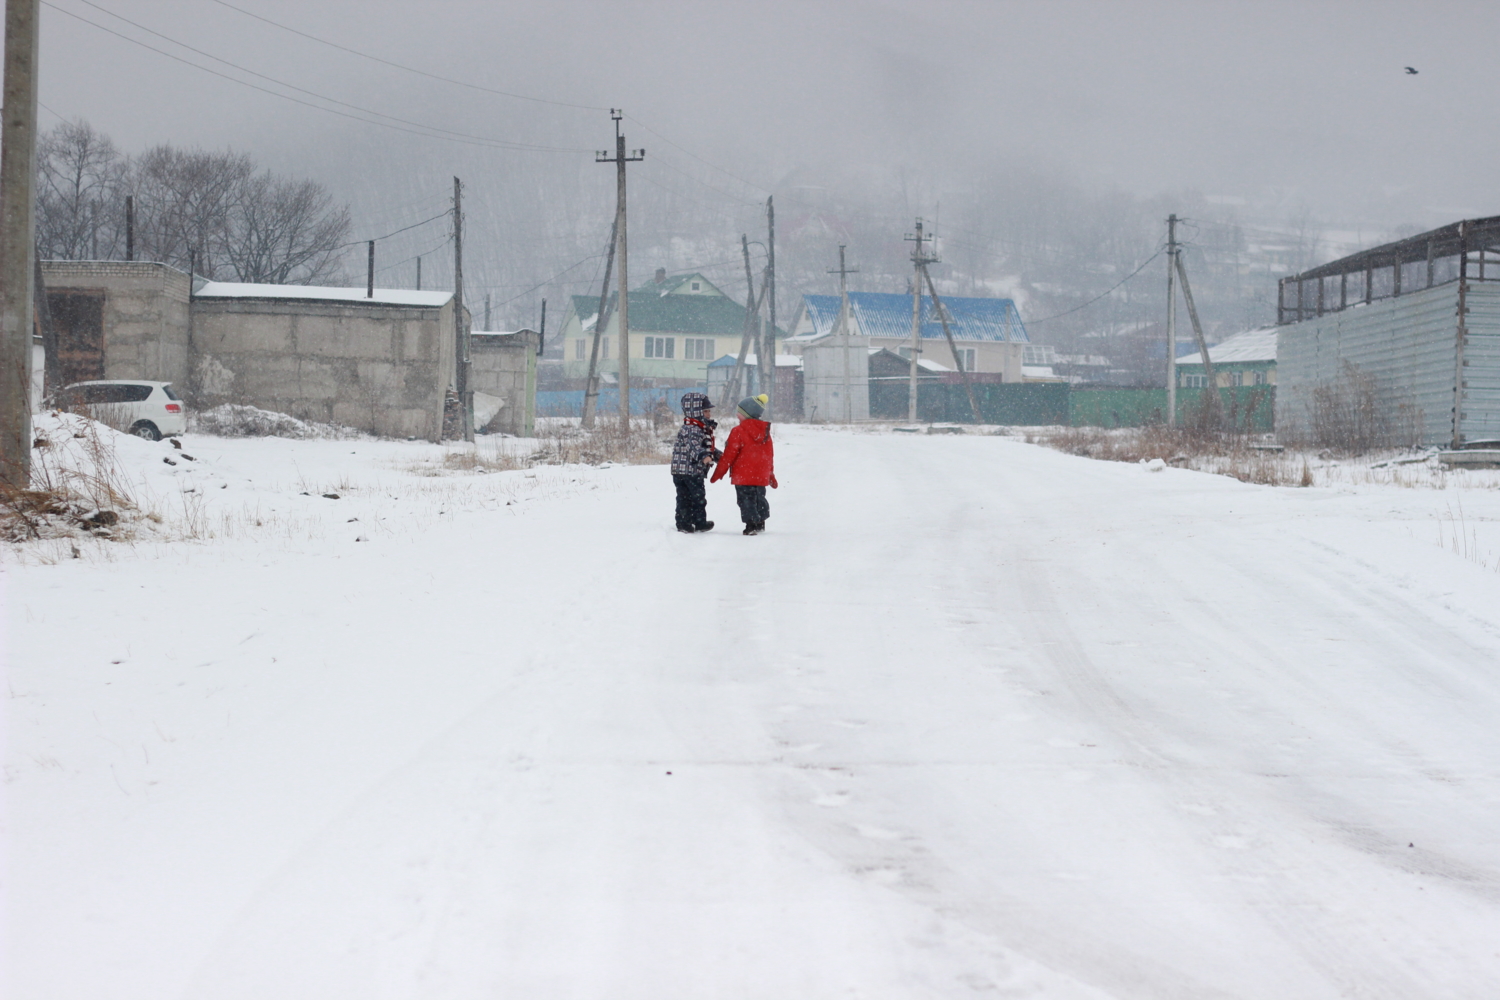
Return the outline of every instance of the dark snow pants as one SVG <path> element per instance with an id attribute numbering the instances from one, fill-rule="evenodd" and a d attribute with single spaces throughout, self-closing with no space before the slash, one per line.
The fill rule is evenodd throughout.
<path id="1" fill-rule="evenodd" d="M 704 476 L 698 475 L 673 475 L 673 480 L 676 490 L 676 528 L 683 530 L 699 530 L 706 522 L 706 489 Z"/>
<path id="2" fill-rule="evenodd" d="M 735 486 L 737 500 L 742 520 L 745 524 L 763 524 L 769 517 L 769 505 L 765 486 Z"/>

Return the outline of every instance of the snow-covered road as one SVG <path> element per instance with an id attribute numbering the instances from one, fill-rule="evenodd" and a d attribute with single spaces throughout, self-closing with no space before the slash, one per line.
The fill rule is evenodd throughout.
<path id="1" fill-rule="evenodd" d="M 670 484 L 662 467 L 468 477 L 419 508 L 415 480 L 350 464 L 337 503 L 286 487 L 273 537 L 150 546 L 102 559 L 6 566 L 6 995 L 40 1000 L 530 998 L 641 1000 L 861 997 L 1236 998 L 1492 998 L 1500 994 L 1500 573 L 1440 548 L 1436 490 L 1272 490 L 1196 473 L 1086 461 L 997 436 L 920 437 L 781 428 L 769 534 L 741 538 L 728 485 L 710 488 L 718 532 L 689 538 L 670 530 Z M 251 445 L 201 438 L 188 445 L 238 489 Z M 332 478 L 336 454 L 399 446 L 305 441 L 285 450 Z M 1466 519 L 1494 531 L 1500 490 L 1464 495 Z"/>

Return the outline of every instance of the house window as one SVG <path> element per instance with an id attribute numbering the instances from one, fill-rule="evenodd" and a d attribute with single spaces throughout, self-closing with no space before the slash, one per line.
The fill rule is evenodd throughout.
<path id="1" fill-rule="evenodd" d="M 697 281 L 693 281 L 691 284 L 691 290 L 696 292 L 701 290 L 701 283 Z"/>
<path id="2" fill-rule="evenodd" d="M 684 360 L 713 360 L 713 339 L 685 338 L 683 356 Z"/>
<path id="3" fill-rule="evenodd" d="M 973 372 L 975 369 L 976 355 L 976 349 L 972 348 L 959 348 L 957 353 L 962 366 L 962 370 L 966 372 Z"/>
<path id="4" fill-rule="evenodd" d="M 1266 373 L 1262 371 L 1253 373 L 1253 384 L 1258 386 L 1266 384 Z"/>
<path id="5" fill-rule="evenodd" d="M 1182 386 L 1186 388 L 1207 388 L 1207 379 L 1206 375 L 1182 375 Z"/>
<path id="6" fill-rule="evenodd" d="M 670 359 L 675 357 L 675 338 L 649 336 L 645 338 L 645 358 L 663 358 Z"/>
<path id="7" fill-rule="evenodd" d="M 903 358 L 910 359 L 911 355 L 911 348 L 908 346 L 901 346 L 897 348 L 898 354 Z"/>
<path id="8" fill-rule="evenodd" d="M 586 341 L 580 338 L 575 340 L 575 360 L 584 360 L 586 353 L 585 347 Z"/>

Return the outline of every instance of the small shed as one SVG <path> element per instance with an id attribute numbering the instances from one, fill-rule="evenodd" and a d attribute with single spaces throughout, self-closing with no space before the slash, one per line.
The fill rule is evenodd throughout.
<path id="1" fill-rule="evenodd" d="M 534 434 L 536 410 L 537 360 L 540 336 L 535 330 L 522 329 L 514 331 L 470 331 L 471 347 L 470 385 L 475 394 L 476 423 L 483 432 L 529 437 Z M 484 414 L 493 414 L 482 420 Z"/>

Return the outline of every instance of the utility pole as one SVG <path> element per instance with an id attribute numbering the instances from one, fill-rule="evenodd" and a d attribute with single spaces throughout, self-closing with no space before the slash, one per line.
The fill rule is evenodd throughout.
<path id="1" fill-rule="evenodd" d="M 421 290 L 422 286 L 422 258 L 419 254 L 416 259 L 416 290 Z"/>
<path id="2" fill-rule="evenodd" d="M 1176 427 L 1176 383 L 1177 377 L 1175 357 L 1176 345 L 1176 293 L 1175 288 L 1177 245 L 1175 234 L 1177 218 L 1173 213 L 1168 220 L 1168 231 L 1167 348 L 1167 422 L 1170 427 Z"/>
<path id="3" fill-rule="evenodd" d="M 135 216 L 133 195 L 126 195 L 126 261 L 134 261 L 134 230 Z"/>
<path id="4" fill-rule="evenodd" d="M 618 235 L 619 215 L 618 207 L 612 226 L 604 276 L 594 326 L 594 333 L 587 376 L 581 426 L 585 429 L 592 429 L 594 425 L 600 378 L 598 371 L 601 339 L 608 320 L 609 290 Z"/>
<path id="5" fill-rule="evenodd" d="M 917 218 L 915 225 L 915 236 L 906 236 L 906 240 L 915 244 L 912 254 L 914 269 L 912 288 L 913 295 L 912 332 L 909 384 L 909 422 L 916 422 L 918 410 L 919 365 L 921 351 L 921 327 L 920 312 L 923 271 L 927 263 L 934 262 L 938 259 L 924 250 L 924 242 L 930 238 L 924 236 L 922 218 Z"/>
<path id="6" fill-rule="evenodd" d="M 760 358 L 769 353 L 769 361 L 762 361 L 762 370 L 764 374 L 766 364 L 769 364 L 769 375 L 763 375 L 764 385 L 762 391 L 769 397 L 765 407 L 766 419 L 770 419 L 775 398 L 776 366 L 776 341 L 777 325 L 775 255 L 775 221 L 773 196 L 768 196 L 767 203 L 768 243 L 768 259 L 766 283 L 768 287 L 770 332 L 769 337 L 769 352 L 764 351 L 763 343 Z"/>
<path id="7" fill-rule="evenodd" d="M 463 440 L 472 442 L 474 438 L 474 425 L 472 392 L 469 386 L 470 364 L 470 326 L 464 317 L 462 262 L 462 228 L 463 216 L 461 204 L 462 183 L 455 175 L 453 212 L 455 255 L 454 275 L 455 289 L 455 322 L 457 337 L 457 387 L 462 415 Z"/>
<path id="8" fill-rule="evenodd" d="M 488 331 L 492 329 L 490 324 L 491 318 L 491 294 L 487 292 L 485 296 L 484 313 L 484 330 Z"/>
<path id="9" fill-rule="evenodd" d="M 373 299 L 375 267 L 375 241 L 371 239 L 368 243 L 367 266 L 367 298 Z"/>
<path id="10" fill-rule="evenodd" d="M 975 425 L 982 422 L 969 374 L 957 347 L 948 322 L 947 316 L 927 268 L 923 266 L 921 270 L 933 302 L 934 310 L 938 315 L 947 341 L 966 393 Z"/>
<path id="11" fill-rule="evenodd" d="M 626 163 L 644 160 L 644 149 L 636 150 L 627 155 L 624 136 L 619 129 L 623 114 L 619 109 L 611 109 L 611 117 L 615 125 L 616 135 L 615 155 L 611 158 L 604 150 L 596 153 L 596 162 L 616 163 L 617 167 L 617 204 L 619 272 L 619 373 L 621 434 L 628 437 L 630 430 L 629 355 L 628 299 L 628 250 L 626 182 Z"/>
<path id="12" fill-rule="evenodd" d="M 545 351 L 546 324 L 547 314 L 547 301 L 544 297 L 541 301 L 541 307 L 539 329 L 539 339 L 536 355 L 540 359 Z"/>
<path id="13" fill-rule="evenodd" d="M 747 296 L 745 320 L 742 332 L 742 341 L 732 377 L 726 383 L 719 402 L 719 409 L 724 413 L 740 392 L 748 350 L 755 337 L 755 326 L 758 322 L 759 310 L 766 291 L 766 281 L 762 279 L 761 298 L 757 298 L 748 252 L 748 234 L 742 234 L 742 248 L 747 284 Z M 763 360 L 757 355 L 757 365 Z"/>
<path id="14" fill-rule="evenodd" d="M 828 273 L 838 273 L 840 280 L 840 309 L 835 343 L 840 345 L 843 362 L 843 423 L 851 423 L 853 414 L 852 405 L 852 387 L 849 345 L 847 331 L 848 327 L 849 309 L 846 276 L 852 273 L 858 273 L 858 269 L 848 269 L 845 265 L 845 257 L 846 245 L 839 245 L 839 267 L 836 272 L 829 268 Z"/>
<path id="15" fill-rule="evenodd" d="M 35 167 L 37 96 L 38 0 L 6 0 L 3 84 L 3 121 L 0 125 L 0 391 L 0 482 L 17 489 L 29 489 L 32 445 L 31 386 L 34 295 L 35 213 Z"/>
<path id="16" fill-rule="evenodd" d="M 1202 413 L 1206 424 L 1212 429 L 1218 426 L 1218 405 L 1219 401 L 1216 374 L 1213 367 L 1189 283 L 1188 276 L 1179 250 L 1176 261 L 1176 274 L 1181 282 L 1183 295 L 1204 367 L 1206 379 L 1206 387 L 1202 405 Z"/>

